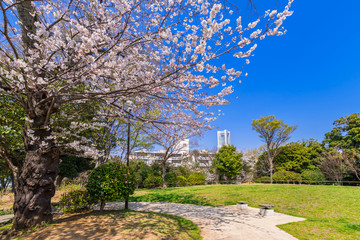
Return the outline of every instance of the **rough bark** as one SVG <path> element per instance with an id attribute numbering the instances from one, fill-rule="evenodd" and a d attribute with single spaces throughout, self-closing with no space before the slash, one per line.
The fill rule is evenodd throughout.
<path id="1" fill-rule="evenodd" d="M 16 230 L 28 228 L 44 221 L 48 222 L 52 221 L 51 206 L 50 202 L 55 193 L 54 181 L 58 171 L 58 166 L 59 156 L 57 148 L 50 148 L 49 150 L 44 151 L 40 149 L 27 152 L 23 169 L 18 181 L 18 186 L 15 194 L 14 211 L 15 217 L 13 226 Z"/>
<path id="2" fill-rule="evenodd" d="M 168 187 L 166 185 L 165 179 L 166 171 L 166 159 L 164 159 L 162 163 L 162 187 L 164 188 Z"/>
<path id="3" fill-rule="evenodd" d="M 49 120 L 48 115 L 52 112 L 51 103 L 42 100 L 46 99 L 48 95 L 46 92 L 35 91 L 28 95 L 30 109 L 28 117 L 31 121 L 28 130 L 24 131 L 24 143 L 26 154 L 23 166 L 18 178 L 14 204 L 14 215 L 15 215 L 13 227 L 15 230 L 26 229 L 44 221 L 48 222 L 52 221 L 51 206 L 50 202 L 55 193 L 55 187 L 54 182 L 58 172 L 59 156 L 59 151 L 51 137 L 52 132 L 48 125 Z"/>

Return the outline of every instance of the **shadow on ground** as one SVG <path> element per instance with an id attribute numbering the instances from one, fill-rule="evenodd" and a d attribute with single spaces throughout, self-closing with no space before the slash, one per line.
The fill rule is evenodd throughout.
<path id="1" fill-rule="evenodd" d="M 205 206 L 214 206 L 211 204 L 206 199 L 195 196 L 195 195 L 190 194 L 184 195 L 180 195 L 176 193 L 167 193 L 161 192 L 163 193 L 151 193 L 140 196 L 131 196 L 129 199 L 130 202 L 169 202 L 173 203 L 190 204 Z"/>

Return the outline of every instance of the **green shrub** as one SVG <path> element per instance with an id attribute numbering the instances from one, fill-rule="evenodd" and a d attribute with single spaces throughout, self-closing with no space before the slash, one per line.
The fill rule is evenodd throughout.
<path id="1" fill-rule="evenodd" d="M 271 182 L 271 178 L 268 176 L 263 176 L 261 177 L 256 179 L 255 182 L 258 183 L 270 183 Z"/>
<path id="2" fill-rule="evenodd" d="M 187 184 L 187 179 L 183 176 L 177 176 L 177 186 L 180 187 L 188 185 Z"/>
<path id="3" fill-rule="evenodd" d="M 162 184 L 162 178 L 159 176 L 154 176 L 153 174 L 149 174 L 147 178 L 145 179 L 144 183 L 144 187 L 147 188 L 153 188 L 160 187 Z"/>
<path id="4" fill-rule="evenodd" d="M 302 181 L 307 184 L 317 184 L 321 182 L 326 180 L 324 174 L 319 170 L 306 170 L 301 173 Z"/>
<path id="5" fill-rule="evenodd" d="M 283 171 L 278 171 L 273 174 L 273 179 L 274 181 L 285 182 L 301 182 L 301 176 L 300 174 L 295 172 L 282 170 Z"/>
<path id="6" fill-rule="evenodd" d="M 105 163 L 96 168 L 90 173 L 88 182 L 85 186 L 89 193 L 92 201 L 97 202 L 101 201 L 101 206 L 105 205 L 105 201 L 112 201 L 127 197 L 132 194 L 133 194 L 136 186 L 135 180 L 135 176 L 132 169 L 122 164 L 110 162 L 111 163 Z"/>
<path id="7" fill-rule="evenodd" d="M 187 181 L 189 186 L 198 185 L 204 185 L 205 183 L 205 178 L 206 178 L 204 174 L 197 173 L 193 173 L 195 174 L 191 174 L 188 178 Z"/>
<path id="8" fill-rule="evenodd" d="M 59 203 L 60 207 L 61 208 L 62 208 L 64 212 L 79 212 L 84 211 L 89 209 L 92 203 L 90 199 L 90 196 L 88 192 L 84 190 L 75 190 L 62 195 Z"/>
<path id="9" fill-rule="evenodd" d="M 172 171 L 168 172 L 165 176 L 165 181 L 167 186 L 170 187 L 175 187 L 177 182 L 177 177 L 174 171 Z"/>

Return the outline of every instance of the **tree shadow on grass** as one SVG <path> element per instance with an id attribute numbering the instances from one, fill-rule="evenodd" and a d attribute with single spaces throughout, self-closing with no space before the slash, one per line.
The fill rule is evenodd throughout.
<path id="1" fill-rule="evenodd" d="M 151 193 L 140 196 L 133 196 L 129 197 L 129 201 L 132 202 L 169 202 L 173 203 L 190 204 L 205 206 L 213 206 L 211 203 L 204 198 L 199 197 L 191 194 L 182 195 L 175 193 L 167 193 L 161 192 L 163 193 Z"/>

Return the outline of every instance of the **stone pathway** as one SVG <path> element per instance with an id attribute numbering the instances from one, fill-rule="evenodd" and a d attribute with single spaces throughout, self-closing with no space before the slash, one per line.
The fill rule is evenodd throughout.
<path id="1" fill-rule="evenodd" d="M 12 214 L 9 215 L 4 215 L 0 216 L 0 223 L 6 222 L 15 216 Z"/>
<path id="2" fill-rule="evenodd" d="M 236 205 L 220 207 L 216 207 L 202 206 L 186 204 L 168 203 L 137 202 L 135 203 L 129 203 L 129 207 L 131 210 L 142 211 L 148 211 L 165 213 L 183 217 L 192 221 L 200 228 L 204 240 L 295 240 L 296 238 L 275 226 L 277 225 L 305 220 L 307 219 L 287 215 L 279 213 L 275 213 L 275 215 L 263 217 L 259 215 L 259 209 L 250 207 L 246 210 L 241 210 L 236 207 Z M 107 203 L 104 209 L 118 210 L 124 208 L 124 203 Z"/>

